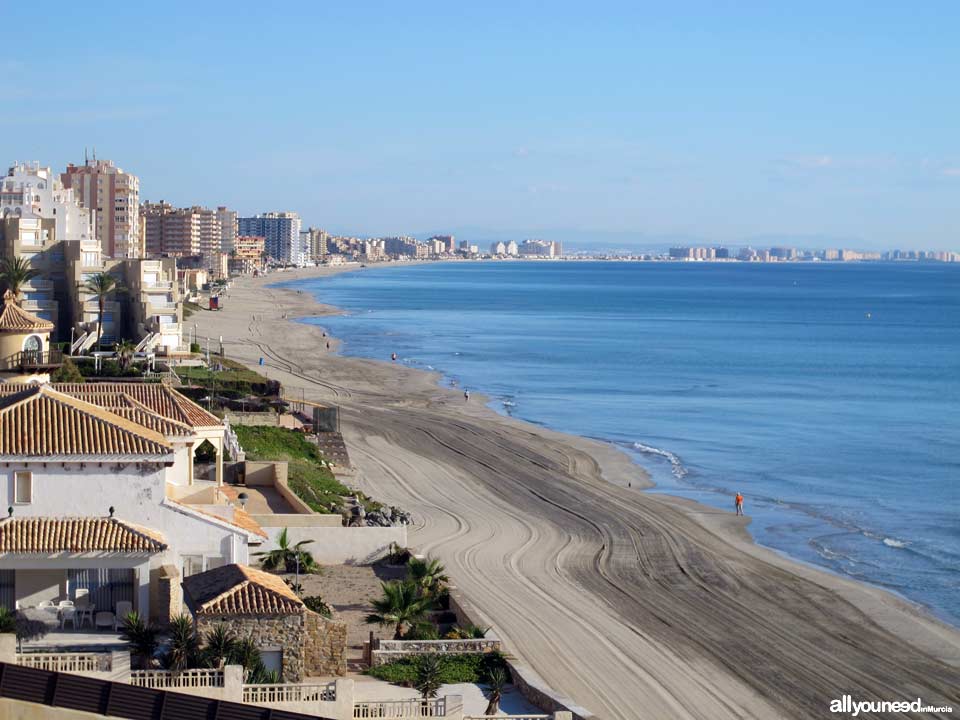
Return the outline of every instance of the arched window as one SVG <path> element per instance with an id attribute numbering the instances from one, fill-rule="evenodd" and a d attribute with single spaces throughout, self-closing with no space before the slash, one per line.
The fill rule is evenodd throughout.
<path id="1" fill-rule="evenodd" d="M 38 335 L 32 335 L 27 337 L 23 344 L 23 352 L 31 352 L 38 353 L 42 351 L 43 345 L 42 338 Z"/>

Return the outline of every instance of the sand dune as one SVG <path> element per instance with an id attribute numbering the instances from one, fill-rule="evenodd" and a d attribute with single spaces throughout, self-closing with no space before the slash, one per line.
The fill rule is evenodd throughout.
<path id="1" fill-rule="evenodd" d="M 231 291 L 224 311 L 196 313 L 200 335 L 223 336 L 229 356 L 254 364 L 263 355 L 267 371 L 295 394 L 338 403 L 343 409 L 344 432 L 358 473 L 356 483 L 374 495 L 409 509 L 417 519 L 412 542 L 444 560 L 455 582 L 505 639 L 510 652 L 530 665 L 552 686 L 601 718 L 829 718 L 829 701 L 846 693 L 863 700 L 921 699 L 930 704 L 952 704 L 960 712 L 960 633 L 889 594 L 787 560 L 750 542 L 741 520 L 712 508 L 641 492 L 644 474 L 615 449 L 593 441 L 563 435 L 501 416 L 485 408 L 480 397 L 465 403 L 461 394 L 437 387 L 435 376 L 385 363 L 344 358 L 327 353 L 319 330 L 281 319 L 323 312 L 308 296 L 265 287 L 274 278 L 241 280 Z"/>

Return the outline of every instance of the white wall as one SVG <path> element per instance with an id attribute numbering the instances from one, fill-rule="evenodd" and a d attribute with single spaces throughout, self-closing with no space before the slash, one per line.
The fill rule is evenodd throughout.
<path id="1" fill-rule="evenodd" d="M 47 463 L 45 469 L 42 463 L 13 464 L 0 470 L 0 499 L 13 506 L 15 517 L 41 516 L 62 517 L 107 516 L 109 507 L 115 507 L 115 517 L 161 532 L 169 548 L 167 552 L 152 558 L 152 567 L 168 562 L 182 570 L 181 556 L 197 554 L 222 556 L 225 562 L 248 562 L 246 535 L 211 520 L 190 515 L 163 504 L 165 497 L 165 471 L 162 466 L 145 464 L 87 463 L 81 470 L 80 463 Z M 33 471 L 33 502 L 29 504 L 13 504 L 13 475 L 18 470 Z"/>
<path id="2" fill-rule="evenodd" d="M 319 564 L 370 564 L 386 555 L 392 543 L 405 547 L 407 543 L 407 527 L 288 527 L 288 537 L 291 545 L 303 540 L 311 539 L 315 541 L 305 547 Z M 277 548 L 276 541 L 283 528 L 263 528 L 270 538 L 259 550 L 267 551 Z"/>

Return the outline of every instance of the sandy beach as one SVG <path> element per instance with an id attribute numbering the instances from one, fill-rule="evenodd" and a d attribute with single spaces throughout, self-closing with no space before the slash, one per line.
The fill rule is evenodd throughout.
<path id="1" fill-rule="evenodd" d="M 603 443 L 562 434 L 494 413 L 478 395 L 466 403 L 461 393 L 438 386 L 438 376 L 392 363 L 341 357 L 319 327 L 294 322 L 296 318 L 333 312 L 306 294 L 269 285 L 338 271 L 318 269 L 236 280 L 220 312 L 199 311 L 183 323 L 213 341 L 222 335 L 227 357 L 247 363 L 283 383 L 289 395 L 341 406 L 343 431 L 357 473 L 351 482 L 376 497 L 409 510 L 416 520 L 410 539 L 418 550 L 442 558 L 455 584 L 504 639 L 508 652 L 536 671 L 551 687 L 601 718 L 830 718 L 829 701 L 847 694 L 858 700 L 921 700 L 930 705 L 950 704 L 960 713 L 960 632 L 891 594 L 793 561 L 752 543 L 743 518 L 687 501 L 643 492 L 650 482 L 625 454 Z"/>

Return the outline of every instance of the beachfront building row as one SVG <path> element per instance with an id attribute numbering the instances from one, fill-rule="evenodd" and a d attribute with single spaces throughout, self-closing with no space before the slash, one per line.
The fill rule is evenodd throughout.
<path id="1" fill-rule="evenodd" d="M 222 206 L 214 210 L 198 206 L 186 208 L 177 208 L 165 202 L 155 203 L 145 202 L 141 209 L 143 224 L 144 244 L 148 257 L 196 258 L 198 268 L 210 271 L 214 277 L 226 276 L 226 267 L 228 258 L 235 248 L 238 224 L 237 213 Z"/>
<path id="2" fill-rule="evenodd" d="M 181 326 L 182 308 L 175 285 L 176 269 L 174 260 L 149 260 L 142 257 L 114 257 L 104 251 L 98 231 L 116 239 L 124 235 L 126 225 L 98 222 L 98 213 L 78 204 L 77 190 L 91 194 L 95 190 L 83 183 L 100 177 L 94 170 L 109 168 L 101 163 L 70 171 L 75 187 L 66 187 L 60 177 L 37 163 L 16 163 L 0 183 L 0 254 L 6 258 L 23 258 L 39 274 L 21 287 L 21 302 L 24 309 L 54 324 L 60 330 L 56 340 L 86 343 L 73 349 L 82 351 L 96 341 L 98 323 L 102 342 L 107 344 L 122 338 L 147 341 L 142 349 L 162 348 L 173 350 L 182 346 Z M 111 294 L 106 300 L 102 318 L 97 299 L 83 288 L 91 278 L 103 272 L 113 275 L 124 291 Z M 131 198 L 137 182 L 103 181 L 114 192 Z M 118 183 L 133 188 L 127 196 L 120 191 Z M 107 173 L 103 177 L 125 177 L 121 170 L 120 175 Z"/>
<path id="3" fill-rule="evenodd" d="M 301 218 L 296 212 L 268 212 L 249 217 L 238 217 L 238 234 L 244 236 L 264 237 L 266 255 L 275 262 L 300 266 L 308 265 L 309 259 L 309 237 L 305 240 L 301 234 Z"/>
<path id="4" fill-rule="evenodd" d="M 0 494 L 8 500 L 8 510 L 0 522 L 0 606 L 26 609 L 86 595 L 100 611 L 117 612 L 119 603 L 164 622 L 181 608 L 179 584 L 183 577 L 233 563 L 248 563 L 250 546 L 262 543 L 267 535 L 244 511 L 214 497 L 223 483 L 223 451 L 226 429 L 221 421 L 168 386 L 158 383 L 104 383 L 50 384 L 48 372 L 56 360 L 49 355 L 51 324 L 21 309 L 8 292 L 0 318 L 0 351 L 6 356 L 0 375 Z M 199 469 L 194 458 L 205 447 L 213 467 Z M 9 362 L 13 350 L 20 353 L 20 362 Z"/>

